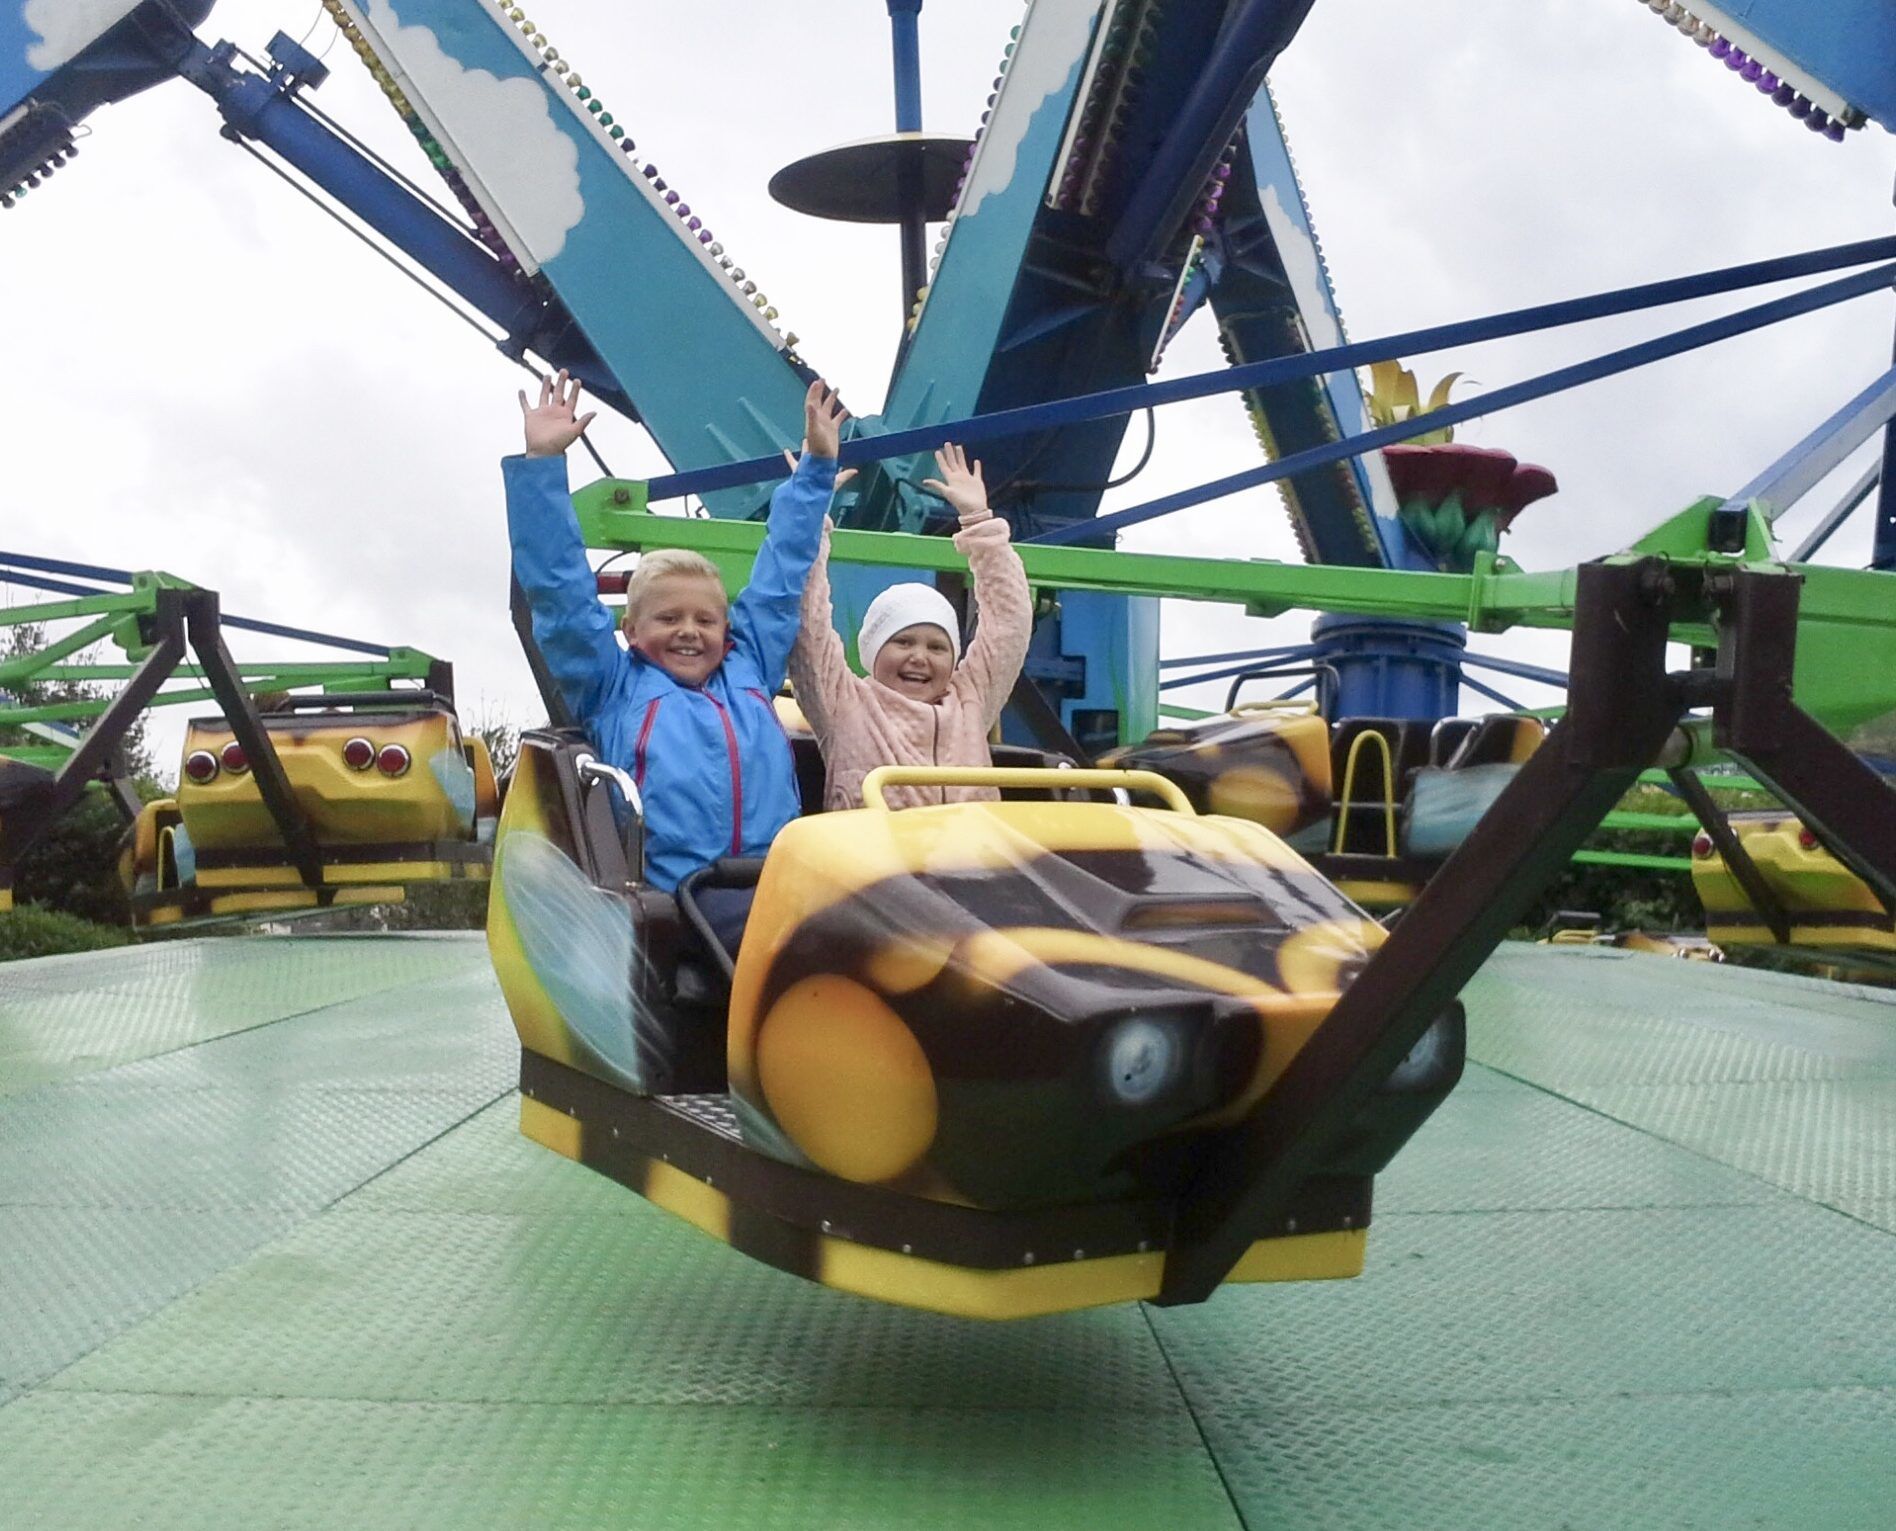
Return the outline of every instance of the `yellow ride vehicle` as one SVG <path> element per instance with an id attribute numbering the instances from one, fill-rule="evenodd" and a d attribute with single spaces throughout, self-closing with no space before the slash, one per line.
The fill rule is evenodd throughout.
<path id="1" fill-rule="evenodd" d="M 289 698 L 259 716 L 319 865 L 308 876 L 263 794 L 247 751 L 226 718 L 193 718 L 186 729 L 177 796 L 145 805 L 121 854 L 121 872 L 131 896 L 135 925 L 158 926 L 201 917 L 238 917 L 354 904 L 400 902 L 409 883 L 487 878 L 498 808 L 498 788 L 484 740 L 462 736 L 452 705 L 430 692 L 391 692 Z"/>
<path id="2" fill-rule="evenodd" d="M 1176 785 L 1147 773 L 1006 768 L 984 771 L 885 768 L 868 778 L 862 810 L 808 813 L 782 830 L 766 859 L 719 862 L 665 895 L 642 882 L 637 788 L 571 731 L 525 736 L 497 838 L 487 937 L 522 1046 L 522 1132 L 611 1177 L 750 1256 L 823 1284 L 890 1302 L 974 1317 L 1011 1318 L 1154 1296 L 1202 1144 L 1261 1100 L 1383 939 L 1383 932 L 1278 837 L 1254 822 L 1198 814 Z M 1450 1005 L 1227 1278 L 1236 1282 L 1353 1277 L 1363 1265 L 1372 1178 L 1455 1084 L 1464 1059 L 1460 1009 Z M 756 894 L 741 952 L 725 955 L 697 906 L 706 888 L 751 885 Z M 996 785 L 1004 799 L 887 811 L 882 789 L 912 783 Z M 800 768 L 814 765 L 813 742 L 794 738 Z M 1130 793 L 1157 795 L 1164 807 L 1134 806 Z"/>
<path id="3" fill-rule="evenodd" d="M 1386 911 L 1410 904 L 1425 881 L 1458 845 L 1538 746 L 1546 730 L 1537 718 L 1505 714 L 1432 723 L 1401 719 L 1354 718 L 1330 725 L 1309 702 L 1237 705 L 1229 714 L 1156 731 L 1140 743 L 1103 755 L 1101 765 L 1157 771 L 1180 784 L 1198 811 L 1247 818 L 1283 837 L 1350 898 L 1369 911 Z"/>
<path id="4" fill-rule="evenodd" d="M 1708 936 L 1720 945 L 1800 950 L 1868 968 L 1896 968 L 1896 921 L 1863 880 L 1838 861 L 1796 816 L 1784 810 L 1732 812 L 1727 821 L 1745 855 L 1755 867 L 1776 910 L 1766 913 L 1756 906 L 1708 832 L 1701 832 L 1693 841 L 1693 886 L 1705 909 Z"/>

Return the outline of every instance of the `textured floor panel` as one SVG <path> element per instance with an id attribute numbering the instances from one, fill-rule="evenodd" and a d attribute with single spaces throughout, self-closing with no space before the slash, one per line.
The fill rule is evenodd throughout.
<path id="1" fill-rule="evenodd" d="M 762 1267 L 642 1202 L 636 1215 L 523 1217 L 333 1211 L 300 1228 L 55 1381 L 63 1389 L 453 1401 L 856 1404 L 1140 1410 L 1173 1389 L 1141 1311 L 1129 1306 L 1000 1326 L 981 1325 L 874 1304 Z"/>
<path id="2" fill-rule="evenodd" d="M 136 1502 L 140 1527 L 423 1528 L 541 1527 L 760 1528 L 782 1531 L 1072 1527 L 1223 1531 L 1240 1525 L 1191 1424 L 1176 1404 L 1122 1415 L 970 1409 L 481 1406 L 40 1395 L 0 1412 L 0 1459 L 19 1466 L 0 1480 L 0 1515 L 10 1527 L 126 1525 L 125 1505 Z"/>
<path id="3" fill-rule="evenodd" d="M 0 966 L 0 1094 L 15 1091 L 144 1058 L 387 989 L 466 972 L 481 938 L 428 941 L 326 938 L 230 938 L 179 942 Z"/>
<path id="4" fill-rule="evenodd" d="M 1640 954 L 1502 948 L 1467 988 L 1471 1056 L 1487 1066 L 1558 1088 L 1577 1083 L 1678 1084 L 1877 1077 L 1896 1078 L 1896 995 L 1885 991 Z"/>
<path id="5" fill-rule="evenodd" d="M 0 1204 L 203 1211 L 262 1209 L 311 1212 L 343 1195 L 492 1102 L 495 1089 L 408 1092 L 278 1087 L 175 1089 L 128 1086 L 109 1076 L 78 1083 L 52 1086 L 0 1101 Z"/>
<path id="6" fill-rule="evenodd" d="M 0 1396 L 39 1381 L 261 1246 L 290 1225 L 290 1215 L 267 1211 L 164 1213 L 138 1210 L 0 1206 Z"/>
<path id="7" fill-rule="evenodd" d="M 1566 1092 L 1610 1116 L 1761 1177 L 1812 1200 L 1834 1203 L 1896 1196 L 1896 1079 L 1871 1078 L 1848 1080 L 1782 1081 L 1688 1087 L 1576 1085 Z"/>
<path id="8" fill-rule="evenodd" d="M 1374 1205 L 1377 1218 L 1396 1213 L 1565 1208 L 1631 1208 L 1768 1202 L 1783 1194 L 1753 1176 L 1706 1160 L 1538 1089 L 1519 1084 L 1514 1090 L 1458 1091 L 1445 1101 L 1375 1183 Z"/>
<path id="9" fill-rule="evenodd" d="M 1196 1407 L 1228 1410 L 1285 1410 L 1697 1390 L 1747 1390 L 1896 1384 L 1896 1238 L 1825 1209 L 1787 1198 L 1766 1206 L 1385 1217 L 1371 1231 L 1366 1275 L 1354 1282 L 1223 1290 L 1202 1307 L 1154 1311 L 1158 1334 Z"/>
<path id="10" fill-rule="evenodd" d="M 518 1079 L 519 1047 L 492 971 L 476 971 L 410 982 L 295 1017 L 293 1024 L 267 1025 L 116 1068 L 109 1075 L 113 1083 L 160 1087 L 289 1087 L 395 1091 L 509 1087 Z"/>
<path id="11" fill-rule="evenodd" d="M 1246 1408 L 1220 1410 L 1200 1421 L 1249 1528 L 1293 1527 L 1316 1531 L 1583 1531 L 1721 1531 L 1738 1526 L 1790 1531 L 1888 1526 L 1896 1495 L 1896 1389 L 1600 1398 L 1574 1403 L 1534 1401 L 1427 1408 L 1261 1414 Z"/>
<path id="12" fill-rule="evenodd" d="M 622 1185 L 529 1141 L 519 1133 L 519 1096 L 511 1093 L 454 1131 L 350 1195 L 345 1209 L 456 1213 L 546 1213 L 649 1216 L 649 1204 Z"/>
<path id="13" fill-rule="evenodd" d="M 464 1114 L 511 1083 L 518 1058 L 478 935 L 438 941 L 201 941 L 0 968 L 0 1068 L 110 1069 L 0 1100 L 0 1522 L 11 1526 L 1232 1526 L 1221 1471 L 1249 1527 L 1859 1526 L 1889 1518 L 1896 1400 L 1896 1006 L 1876 991 L 1623 954 L 1504 948 L 1470 987 L 1472 1061 L 1463 1085 L 1380 1181 L 1366 1277 L 1354 1282 L 1225 1290 L 1199 1309 L 1115 1309 L 991 1327 L 887 1308 L 814 1287 L 739 1257 L 611 1183 L 521 1139 L 510 1093 L 430 1140 L 436 1103 Z M 286 1005 L 291 1019 L 205 1039 L 187 1032 Z M 7 1207 L 8 1188 L 76 1204 Z M 21 1043 L 23 1015 L 58 1045 Z M 1184 1411 L 1183 1385 L 1217 1465 Z"/>

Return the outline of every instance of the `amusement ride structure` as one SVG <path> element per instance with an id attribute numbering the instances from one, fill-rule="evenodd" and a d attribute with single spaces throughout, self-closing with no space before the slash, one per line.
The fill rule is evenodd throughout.
<path id="1" fill-rule="evenodd" d="M 883 408 L 858 417 L 840 460 L 863 471 L 837 502 L 838 621 L 845 632 L 886 581 L 956 567 L 939 508 L 917 486 L 931 447 L 978 443 L 1046 606 L 1004 733 L 1040 767 L 992 779 L 1040 795 L 953 821 L 970 845 L 1036 845 L 1014 872 L 1048 911 L 1081 907 L 1060 879 L 1090 876 L 1094 912 L 970 934 L 987 894 L 951 881 L 920 842 L 928 811 L 810 815 L 759 865 L 716 865 L 713 877 L 753 886 L 778 944 L 701 973 L 683 952 L 704 927 L 686 883 L 675 900 L 643 882 L 637 784 L 559 728 L 530 738 L 500 825 L 489 937 L 523 1046 L 523 1129 L 762 1259 L 831 1285 L 943 1311 L 1009 1317 L 1140 1297 L 1196 1303 L 1225 1281 L 1345 1275 L 1360 1267 L 1369 1182 L 1456 1080 L 1464 1045 L 1455 997 L 1519 914 L 1646 770 L 1657 766 L 1702 817 L 1711 852 L 1777 942 L 1839 922 L 1790 912 L 1694 773 L 1733 761 L 1781 799 L 1851 893 L 1850 942 L 1896 947 L 1896 795 L 1835 733 L 1896 708 L 1896 447 L 1789 560 L 1777 556 L 1772 524 L 1896 416 L 1896 369 L 1885 371 L 1735 493 L 1686 506 L 1622 553 L 1571 571 L 1525 572 L 1498 553 L 1500 531 L 1555 486 L 1545 470 L 1439 438 L 1446 427 L 1892 286 L 1896 238 L 1865 241 L 1373 340 L 1348 341 L 1266 78 L 1312 0 L 1033 0 L 1012 34 L 973 142 L 926 135 L 920 122 L 915 0 L 892 0 L 898 131 L 789 165 L 771 186 L 793 208 L 900 227 L 907 317 Z M 232 140 L 354 216 L 502 334 L 506 353 L 565 369 L 654 438 L 676 471 L 645 482 L 603 479 L 574 495 L 584 539 L 596 549 L 699 548 L 740 584 L 814 370 L 762 290 L 636 142 L 601 78 L 578 71 L 520 5 L 492 0 L 323 0 L 450 193 L 447 206 L 360 147 L 314 105 L 328 66 L 280 33 L 263 60 L 196 37 L 208 0 L 6 1 L 0 34 L 0 202 L 36 204 L 95 107 L 174 78 L 210 95 Z M 1896 122 L 1896 16 L 1879 0 L 1648 3 L 1649 8 L 1821 141 Z M 1157 765 L 1159 596 L 1324 612 L 1309 643 L 1175 664 L 1165 684 L 1260 675 L 1315 689 L 1321 712 L 1269 712 L 1243 744 L 1266 779 L 1257 812 L 1180 792 L 1178 752 L 1237 750 L 1230 737 L 1159 736 L 1168 774 L 1059 772 L 1119 747 L 1121 765 Z M 1356 371 L 1440 349 L 1809 276 L 1804 289 L 1463 401 L 1366 400 Z M 1102 515 L 1130 415 L 1220 392 L 1243 397 L 1267 465 Z M 1469 630 L 1572 627 L 1568 710 L 1554 727 L 1453 727 Z M 1268 483 L 1282 488 L 1305 565 L 1120 553 L 1116 531 Z M 960 983 L 970 1029 L 1024 1002 L 1055 1018 L 1034 1075 L 996 1104 L 992 1060 L 931 1010 Z M 841 1041 L 772 1042 L 836 1000 L 850 994 L 852 1117 L 840 1122 L 808 1059 Z M 1230 367 L 1149 384 L 1170 340 L 1208 308 Z M 1870 571 L 1803 563 L 1860 503 L 1877 518 Z M 619 962 L 603 986 L 557 952 L 583 909 Z M 1031 1177 L 997 1170 L 998 1122 L 1030 1122 L 1050 1151 Z M 824 901 L 864 919 L 904 908 L 932 943 L 877 945 Z M 709 995 L 730 1036 L 708 1061 L 689 1051 Z M 1352 836 L 1353 774 L 1362 769 L 1382 839 Z M 1423 782 L 1465 820 L 1429 841 Z M 1337 892 L 1406 912 L 1386 937 Z M 1110 790 L 1159 792 L 1167 812 L 1084 797 Z M 1260 829 L 1318 834 L 1309 865 Z M 647 507 L 690 495 L 709 517 L 655 516 Z M 1195 878 L 1210 863 L 1249 869 L 1221 891 Z M 826 972 L 810 953 L 853 952 L 861 972 Z M 854 858 L 887 881 L 828 886 Z M 1107 898 L 1113 856 L 1141 862 Z M 1667 643 L 1690 646 L 1691 667 L 1668 673 Z M 1248 945 L 1223 929 L 1235 921 L 1271 931 Z"/>

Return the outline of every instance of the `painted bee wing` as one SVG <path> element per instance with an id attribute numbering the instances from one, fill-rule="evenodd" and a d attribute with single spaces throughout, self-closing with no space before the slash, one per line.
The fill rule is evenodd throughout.
<path id="1" fill-rule="evenodd" d="M 634 1041 L 635 1018 L 632 991 L 635 934 L 630 911 L 621 900 L 591 885 L 573 861 L 542 835 L 524 829 L 508 835 L 502 847 L 498 872 L 502 895 L 529 965 L 566 1023 L 575 1043 L 593 1061 L 629 1089 L 643 1093 L 645 1085 Z"/>

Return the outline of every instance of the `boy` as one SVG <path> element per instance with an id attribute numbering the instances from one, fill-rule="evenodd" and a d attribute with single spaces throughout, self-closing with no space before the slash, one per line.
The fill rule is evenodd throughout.
<path id="1" fill-rule="evenodd" d="M 750 581 L 731 609 L 714 566 L 697 555 L 675 551 L 645 554 L 629 585 L 624 627 L 629 649 L 615 643 L 611 618 L 600 603 L 569 496 L 563 455 L 595 416 L 574 417 L 580 386 L 564 373 L 543 382 L 537 408 L 521 394 L 526 454 L 502 459 L 513 567 L 531 607 L 534 636 L 571 711 L 604 760 L 632 772 L 644 799 L 646 879 L 668 893 L 693 871 L 725 856 L 760 856 L 800 809 L 790 748 L 772 707 L 798 630 L 801 589 L 817 551 L 836 476 L 836 456 L 844 411 L 823 382 L 813 383 L 805 399 L 805 451 L 792 477 L 776 489 Z M 747 892 L 700 901 L 720 938 L 734 954 L 750 900 Z"/>

